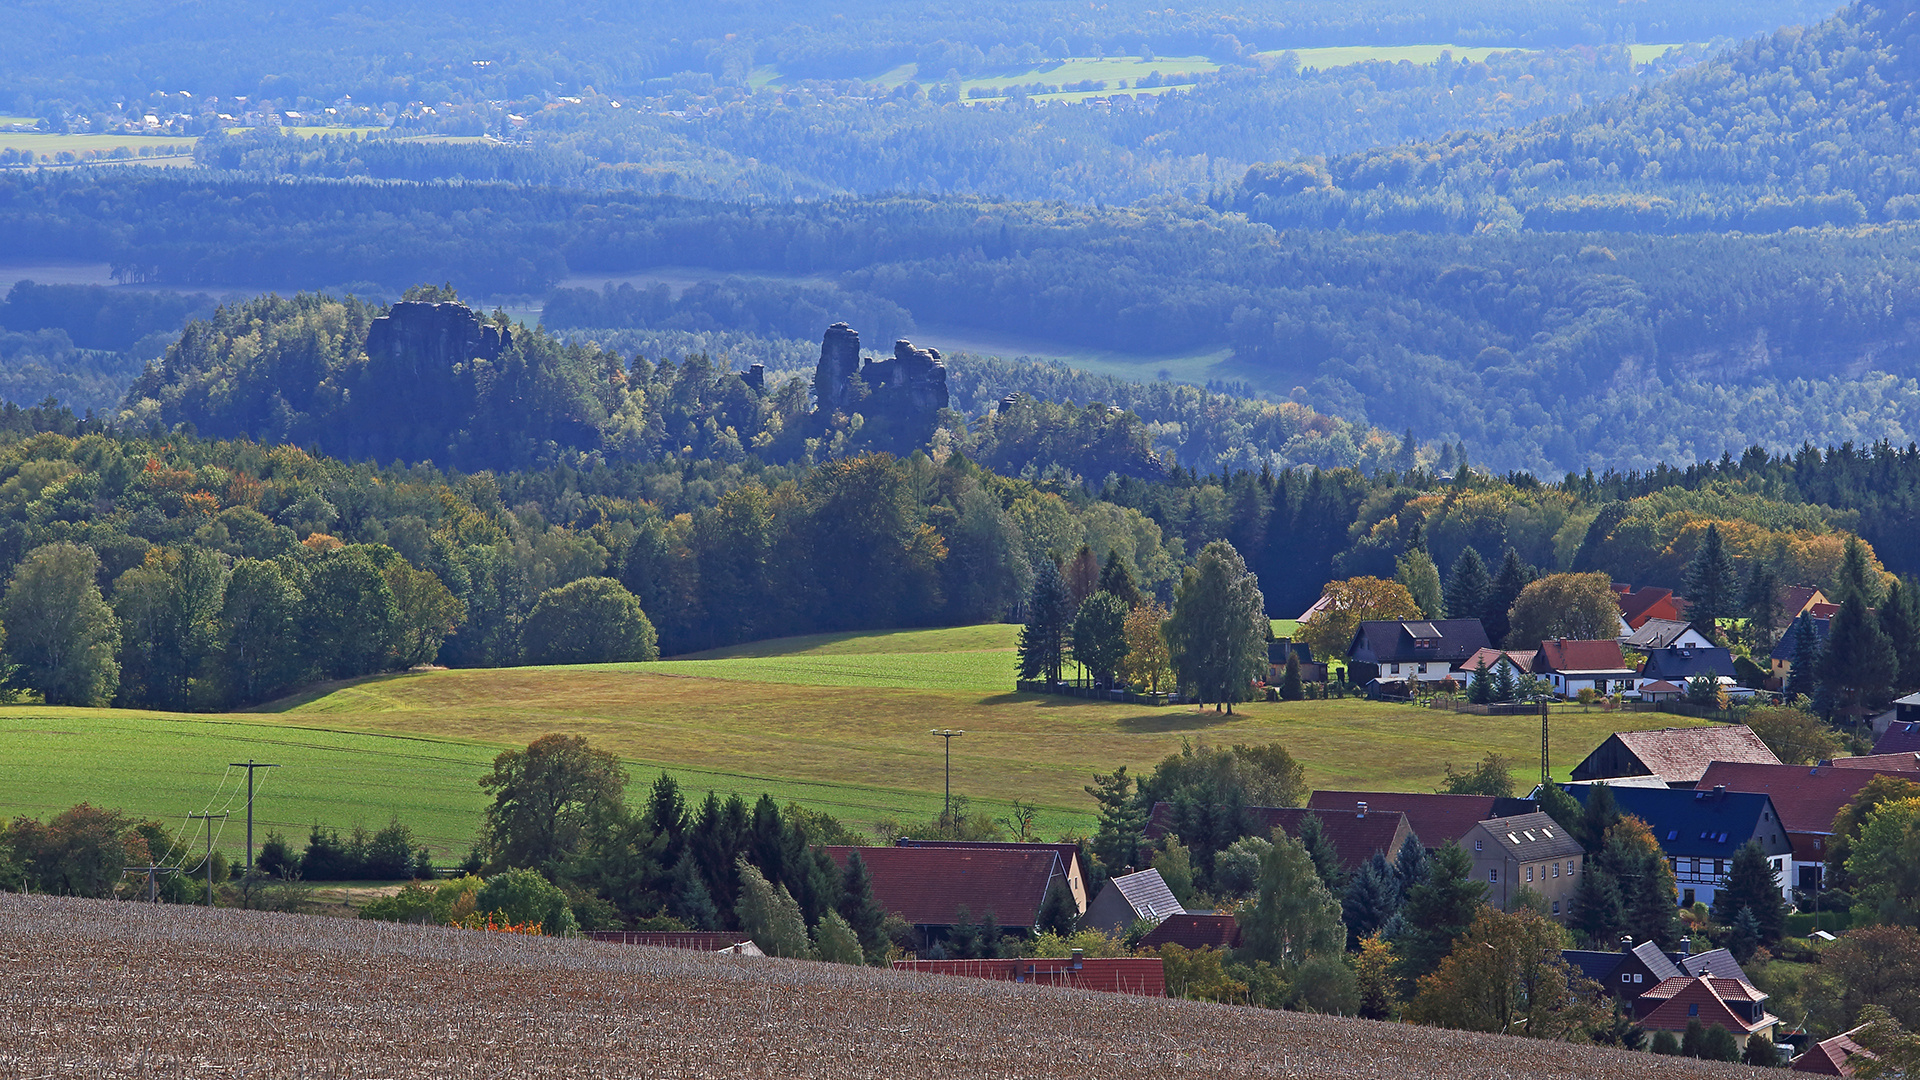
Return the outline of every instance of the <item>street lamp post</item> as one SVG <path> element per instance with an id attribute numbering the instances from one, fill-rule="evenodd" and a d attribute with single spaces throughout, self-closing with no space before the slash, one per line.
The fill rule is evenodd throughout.
<path id="1" fill-rule="evenodd" d="M 948 827 L 952 828 L 951 815 L 951 745 L 952 739 L 966 734 L 963 730 L 949 729 L 934 729 L 931 733 L 944 739 L 946 747 L 945 756 L 945 798 L 943 818 Z"/>

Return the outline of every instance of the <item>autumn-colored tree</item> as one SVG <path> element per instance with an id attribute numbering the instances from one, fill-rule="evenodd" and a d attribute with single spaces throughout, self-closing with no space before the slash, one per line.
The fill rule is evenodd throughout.
<path id="1" fill-rule="evenodd" d="M 1564 638 L 1570 640 L 1611 640 L 1619 635 L 1619 608 L 1608 573 L 1596 572 L 1583 574 L 1551 574 L 1534 581 L 1522 590 L 1510 610 L 1506 647 L 1512 649 L 1533 649 L 1543 640 Z"/>
<path id="2" fill-rule="evenodd" d="M 1859 790 L 1848 804 L 1838 812 L 1832 826 L 1832 837 L 1827 846 L 1827 887 L 1851 888 L 1851 878 L 1847 868 L 1853 842 L 1858 838 L 1872 812 L 1882 804 L 1920 797 L 1920 783 L 1890 774 L 1877 774 Z"/>
<path id="3" fill-rule="evenodd" d="M 1822 952 L 1817 975 L 1826 992 L 1818 995 L 1820 1007 L 1836 1007 L 1841 1011 L 1822 1018 L 1831 1028 L 1843 1030 L 1855 1024 L 1862 1008 L 1872 1005 L 1886 1006 L 1901 1023 L 1920 1028 L 1920 933 L 1909 927 L 1879 925 L 1853 930 Z"/>
<path id="4" fill-rule="evenodd" d="M 1788 705 L 1755 708 L 1747 714 L 1746 723 L 1784 764 L 1808 764 L 1837 757 L 1844 745 L 1839 734 L 1810 710 Z"/>
<path id="5" fill-rule="evenodd" d="M 1167 613 L 1157 602 L 1149 600 L 1130 611 L 1125 620 L 1126 651 L 1119 665 L 1119 675 L 1123 682 L 1145 689 L 1148 693 L 1157 693 L 1173 678 L 1170 655 L 1163 629 Z"/>
<path id="6" fill-rule="evenodd" d="M 1399 582 L 1363 576 L 1328 583 L 1322 592 L 1330 603 L 1299 627 L 1296 638 L 1311 647 L 1316 658 L 1324 659 L 1344 657 L 1360 622 L 1423 618 L 1422 610 L 1409 590 Z"/>
<path id="7" fill-rule="evenodd" d="M 1526 1035 L 1537 1038 L 1575 1040 L 1606 1017 L 1608 1010 L 1600 1004 L 1602 988 L 1590 980 L 1578 979 L 1560 953 L 1569 943 L 1565 930 L 1530 908 L 1508 913 L 1482 906 L 1467 931 L 1433 973 L 1421 978 L 1417 995 L 1405 1010 L 1407 1018 L 1417 1023 L 1476 1031 Z"/>
<path id="8" fill-rule="evenodd" d="M 1360 1015 L 1364 1018 L 1380 1020 L 1392 1020 L 1401 1006 L 1398 994 L 1398 982 L 1394 975 L 1394 957 L 1391 943 L 1380 933 L 1376 932 L 1361 940 L 1354 964 L 1356 979 L 1361 998 Z"/>

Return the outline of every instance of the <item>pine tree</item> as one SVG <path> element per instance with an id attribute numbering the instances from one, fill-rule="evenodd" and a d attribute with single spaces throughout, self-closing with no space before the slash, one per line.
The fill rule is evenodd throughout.
<path id="1" fill-rule="evenodd" d="M 1751 961 L 1760 946 L 1761 933 L 1757 918 L 1751 909 L 1742 907 L 1730 924 L 1726 944 L 1735 961 L 1743 965 Z"/>
<path id="2" fill-rule="evenodd" d="M 1406 928 L 1403 938 L 1396 942 L 1401 982 L 1410 991 L 1422 977 L 1432 972 L 1468 927 L 1486 896 L 1486 886 L 1472 879 L 1472 858 L 1457 844 L 1450 841 L 1432 854 L 1430 868 L 1424 879 L 1409 889 L 1401 913 Z"/>
<path id="3" fill-rule="evenodd" d="M 1051 933 L 1064 938 L 1072 935 L 1078 929 L 1079 911 L 1064 881 L 1056 879 L 1049 887 L 1038 915 L 1036 925 L 1040 932 Z"/>
<path id="4" fill-rule="evenodd" d="M 1347 886 L 1347 876 L 1340 863 L 1338 855 L 1325 831 L 1324 823 L 1316 813 L 1308 813 L 1301 819 L 1299 840 L 1311 858 L 1316 872 L 1331 893 L 1338 898 Z"/>
<path id="5" fill-rule="evenodd" d="M 1760 559 L 1755 558 L 1750 565 L 1749 572 L 1741 597 L 1741 613 L 1748 621 L 1748 640 L 1756 654 L 1771 650 L 1775 641 L 1774 633 L 1779 616 L 1778 584 L 1774 574 Z"/>
<path id="6" fill-rule="evenodd" d="M 1816 677 L 1841 705 L 1865 705 L 1885 700 L 1898 674 L 1898 658 L 1891 641 L 1856 590 L 1842 604 L 1830 623 L 1828 638 L 1817 663 Z"/>
<path id="7" fill-rule="evenodd" d="M 843 878 L 841 898 L 838 911 L 855 934 L 869 963 L 876 964 L 884 962 L 889 945 L 884 932 L 886 914 L 876 901 L 872 891 L 871 876 L 859 852 L 856 848 L 850 852 Z"/>
<path id="8" fill-rule="evenodd" d="M 1147 813 L 1134 797 L 1134 780 L 1123 765 L 1111 774 L 1095 774 L 1094 783 L 1083 788 L 1094 799 L 1098 807 L 1097 827 L 1092 842 L 1093 851 L 1108 874 L 1116 874 L 1124 867 L 1140 865 L 1139 847 Z"/>
<path id="9" fill-rule="evenodd" d="M 1342 898 L 1343 920 L 1348 928 L 1349 948 L 1357 947 L 1360 940 L 1385 927 L 1400 910 L 1404 900 L 1399 879 L 1383 853 L 1376 851 L 1373 856 L 1350 881 Z"/>
<path id="10" fill-rule="evenodd" d="M 1127 560 L 1115 549 L 1110 549 L 1100 574 L 1097 591 L 1109 593 L 1122 599 L 1130 609 L 1140 606 L 1144 599 L 1136 583 Z"/>
<path id="11" fill-rule="evenodd" d="M 1751 912 L 1755 920 L 1754 931 L 1759 945 L 1774 945 L 1785 935 L 1787 908 L 1769 860 L 1757 841 L 1749 841 L 1735 853 L 1728 877 L 1716 894 L 1711 914 L 1716 922 L 1731 926 L 1742 912 Z"/>
<path id="12" fill-rule="evenodd" d="M 1430 858 L 1423 844 L 1411 833 L 1403 843 L 1395 858 L 1394 865 L 1395 875 L 1399 882 L 1402 901 L 1414 886 L 1425 880 L 1430 871 Z"/>
<path id="13" fill-rule="evenodd" d="M 1520 593 L 1532 580 L 1533 576 L 1514 549 L 1509 548 L 1487 598 L 1487 605 L 1481 616 L 1489 641 L 1503 642 L 1510 631 L 1509 612 Z"/>
<path id="14" fill-rule="evenodd" d="M 1513 665 L 1508 663 L 1496 664 L 1496 671 L 1492 681 L 1490 700 L 1497 703 L 1509 703 L 1515 700 L 1517 689 Z"/>
<path id="15" fill-rule="evenodd" d="M 1811 614 L 1803 611 L 1795 620 L 1791 633 L 1792 649 L 1789 672 L 1784 690 L 1789 700 L 1798 697 L 1811 698 L 1815 691 L 1816 673 L 1819 661 L 1820 645 Z"/>
<path id="16" fill-rule="evenodd" d="M 1028 620 L 1019 635 L 1017 654 L 1021 679 L 1059 683 L 1066 650 L 1066 640 L 1071 621 L 1072 603 L 1064 579 L 1050 560 L 1042 559 L 1035 575 L 1032 595 L 1028 607 Z"/>
<path id="17" fill-rule="evenodd" d="M 1571 902 L 1571 926 L 1586 938 L 1589 944 L 1599 948 L 1611 949 L 1613 942 L 1625 927 L 1625 912 L 1618 883 L 1605 869 L 1590 865 L 1582 875 Z"/>
<path id="18" fill-rule="evenodd" d="M 1473 704 L 1485 705 L 1492 701 L 1493 687 L 1486 663 L 1484 659 L 1477 663 L 1468 685 L 1467 692 L 1468 701 Z"/>
<path id="19" fill-rule="evenodd" d="M 1447 582 L 1444 595 L 1445 610 L 1457 617 L 1469 618 L 1483 617 L 1493 588 L 1493 582 L 1484 562 L 1475 548 L 1469 546 L 1464 548 L 1454 563 Z"/>
<path id="20" fill-rule="evenodd" d="M 1687 569 L 1685 583 L 1689 605 L 1688 617 L 1717 638 L 1719 634 L 1717 620 L 1732 616 L 1735 611 L 1734 597 L 1737 584 L 1737 573 L 1731 557 L 1726 550 L 1716 523 L 1710 522 L 1703 539 Z"/>
<path id="21" fill-rule="evenodd" d="M 1866 545 L 1856 536 L 1850 536 L 1845 545 L 1842 562 L 1835 575 L 1835 586 L 1829 597 L 1832 602 L 1844 606 L 1848 599 L 1859 598 L 1866 607 L 1876 606 L 1880 599 L 1878 576 L 1872 568 L 1872 560 Z"/>
<path id="22" fill-rule="evenodd" d="M 1299 655 L 1289 645 L 1285 671 L 1278 695 L 1282 700 L 1293 701 L 1303 700 L 1304 694 L 1300 671 Z"/>
<path id="23" fill-rule="evenodd" d="M 1920 607 L 1916 603 L 1920 598 L 1911 586 L 1896 579 L 1889 588 L 1878 612 L 1880 625 L 1893 647 L 1897 661 L 1897 675 L 1892 686 L 1897 690 L 1920 687 Z"/>

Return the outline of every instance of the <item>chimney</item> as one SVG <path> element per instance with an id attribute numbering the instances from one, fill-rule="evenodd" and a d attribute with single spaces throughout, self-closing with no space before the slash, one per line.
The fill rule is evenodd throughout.
<path id="1" fill-rule="evenodd" d="M 1134 867 L 1131 865 L 1127 865 L 1122 869 L 1120 877 L 1132 874 L 1136 872 Z"/>
<path id="2" fill-rule="evenodd" d="M 1723 784 L 1716 784 L 1713 789 L 1713 793 L 1716 798 L 1723 798 L 1727 793 L 1727 787 Z"/>
<path id="3" fill-rule="evenodd" d="M 1684 936 L 1679 941 L 1680 952 L 1683 958 L 1690 956 L 1690 937 Z"/>
<path id="4" fill-rule="evenodd" d="M 1620 939 L 1621 948 L 1623 953 L 1631 952 L 1633 948 L 1634 940 L 1631 935 L 1623 935 Z"/>
<path id="5" fill-rule="evenodd" d="M 1366 817 L 1368 809 L 1368 803 L 1365 801 L 1359 801 L 1357 804 L 1357 818 L 1362 819 Z"/>

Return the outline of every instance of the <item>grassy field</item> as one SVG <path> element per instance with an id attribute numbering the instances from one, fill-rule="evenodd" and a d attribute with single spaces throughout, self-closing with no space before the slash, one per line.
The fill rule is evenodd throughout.
<path id="1" fill-rule="evenodd" d="M 1493 749 L 1514 758 L 1520 787 L 1533 780 L 1540 731 L 1534 718 L 1487 718 L 1353 700 L 1241 705 L 1232 716 L 1198 708 L 1137 706 L 1011 693 L 1015 626 L 787 638 L 654 664 L 418 672 L 325 686 L 250 713 L 193 718 L 121 711 L 16 707 L 0 712 L 0 814 L 43 813 L 83 800 L 164 819 L 226 803 L 234 787 L 220 787 L 227 763 L 252 758 L 287 765 L 267 777 L 259 819 L 291 833 L 312 823 L 380 825 L 397 814 L 443 854 L 460 853 L 474 834 L 485 799 L 476 784 L 494 754 L 552 731 L 583 735 L 626 760 L 637 786 L 665 768 L 693 792 L 760 794 L 821 807 L 861 829 L 884 817 L 923 821 L 939 811 L 945 762 L 934 728 L 964 729 L 953 745 L 953 791 L 998 816 L 1016 799 L 1039 805 L 1044 834 L 1091 827 L 1091 803 L 1081 790 L 1092 774 L 1123 765 L 1142 770 L 1188 741 L 1219 744 L 1281 742 L 1304 764 L 1314 787 L 1432 790 L 1449 762 L 1463 768 Z M 1561 777 L 1615 729 L 1688 722 L 1674 716 L 1570 711 L 1554 716 L 1553 767 Z"/>
<path id="2" fill-rule="evenodd" d="M 71 152 L 78 156 L 91 151 L 106 153 L 123 147 L 136 154 L 143 148 L 149 148 L 153 154 L 181 155 L 190 154 L 196 140 L 192 137 L 148 135 L 123 135 L 64 134 L 0 132 L 0 148 L 28 151 L 38 155 L 56 155 L 62 152 Z"/>

